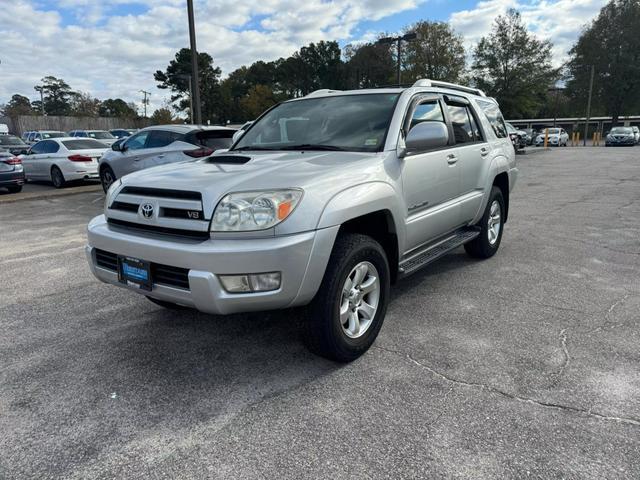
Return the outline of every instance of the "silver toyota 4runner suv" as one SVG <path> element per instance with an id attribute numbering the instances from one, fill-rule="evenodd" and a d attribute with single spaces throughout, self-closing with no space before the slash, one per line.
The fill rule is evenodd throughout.
<path id="1" fill-rule="evenodd" d="M 489 258 L 498 251 L 509 209 L 509 195 L 517 176 L 514 149 L 496 101 L 476 89 L 421 79 L 411 87 L 345 91 L 322 90 L 278 105 L 263 114 L 227 152 L 194 161 L 160 166 L 126 176 L 112 185 L 105 199 L 105 213 L 89 222 L 86 252 L 93 274 L 102 281 L 130 289 L 167 308 L 189 306 L 215 315 L 303 306 L 302 338 L 312 351 L 338 361 L 352 361 L 368 349 L 380 331 L 388 305 L 390 284 L 462 245 L 472 257 Z"/>

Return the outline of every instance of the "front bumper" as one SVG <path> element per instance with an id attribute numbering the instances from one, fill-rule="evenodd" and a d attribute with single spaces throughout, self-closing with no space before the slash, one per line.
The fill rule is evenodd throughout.
<path id="1" fill-rule="evenodd" d="M 306 304 L 312 299 L 320 285 L 339 227 L 333 227 L 289 236 L 247 239 L 215 239 L 200 241 L 163 236 L 134 233 L 108 224 L 103 214 L 92 220 L 88 227 L 87 257 L 92 273 L 101 281 L 129 289 L 147 296 L 192 307 L 207 313 L 224 314 L 285 308 Z M 188 269 L 188 288 L 180 288 L 164 285 L 154 284 L 151 292 L 127 286 L 119 282 L 117 272 L 100 266 L 96 262 L 96 249 L 149 261 L 153 263 Z M 282 281 L 279 290 L 267 292 L 232 294 L 225 291 L 217 276 L 221 274 L 249 274 L 266 272 L 282 272 Z"/>

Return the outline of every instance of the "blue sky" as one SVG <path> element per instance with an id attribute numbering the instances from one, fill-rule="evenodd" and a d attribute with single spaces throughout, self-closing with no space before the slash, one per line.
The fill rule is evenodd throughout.
<path id="1" fill-rule="evenodd" d="M 158 90 L 152 74 L 156 69 L 164 69 L 177 50 L 188 45 L 186 0 L 0 0 L 0 35 L 4 48 L 0 55 L 0 104 L 8 101 L 12 94 L 19 93 L 35 99 L 33 87 L 47 74 L 65 79 L 75 90 L 85 92 L 102 99 L 120 97 L 128 101 L 140 102 L 139 89 L 151 91 L 152 109 L 167 104 L 167 91 Z M 225 75 L 241 65 L 260 60 L 268 61 L 289 55 L 304 45 L 321 40 L 337 40 L 342 45 L 374 38 L 382 32 L 396 32 L 419 20 L 447 21 L 464 38 L 465 46 L 470 52 L 480 38 L 488 33 L 495 18 L 511 7 L 519 8 L 529 28 L 539 36 L 555 43 L 553 62 L 560 65 L 566 58 L 566 53 L 586 23 L 594 17 L 607 0 L 263 0 L 195 0 L 199 50 L 210 53 Z M 27 45 L 38 47 L 30 49 L 29 61 L 25 61 L 24 50 Z"/>

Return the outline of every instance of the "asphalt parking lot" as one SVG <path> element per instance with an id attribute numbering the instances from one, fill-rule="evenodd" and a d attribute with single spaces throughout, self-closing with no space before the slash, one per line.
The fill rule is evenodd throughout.
<path id="1" fill-rule="evenodd" d="M 103 208 L 101 191 L 0 204 L 0 478 L 521 478 L 638 478 L 640 474 L 640 189 L 640 149 L 564 148 L 520 157 L 521 176 L 512 197 L 509 219 L 499 254 L 485 263 L 469 259 L 461 249 L 395 287 L 384 327 L 373 349 L 351 365 L 337 365 L 313 356 L 298 342 L 295 331 L 298 311 L 217 317 L 191 312 L 169 312 L 132 293 L 99 283 L 89 272 L 83 252 L 86 222 Z"/>

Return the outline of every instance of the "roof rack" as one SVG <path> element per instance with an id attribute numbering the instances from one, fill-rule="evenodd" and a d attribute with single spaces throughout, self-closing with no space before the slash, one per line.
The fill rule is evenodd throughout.
<path id="1" fill-rule="evenodd" d="M 329 89 L 320 89 L 312 92 L 306 95 L 305 97 L 311 97 L 315 96 L 328 94 L 333 93 L 341 92 L 341 90 Z"/>
<path id="2" fill-rule="evenodd" d="M 486 97 L 485 93 L 479 89 L 464 86 L 447 82 L 425 79 L 421 79 L 416 81 L 413 85 L 413 87 L 438 87 L 461 91 L 478 95 L 484 97 Z"/>

